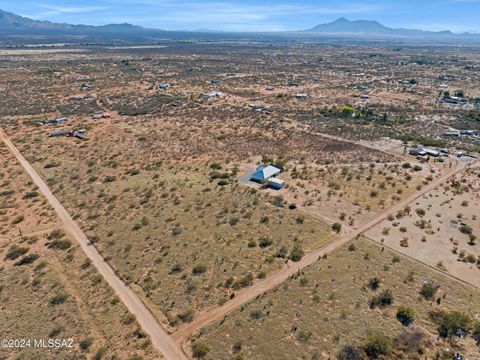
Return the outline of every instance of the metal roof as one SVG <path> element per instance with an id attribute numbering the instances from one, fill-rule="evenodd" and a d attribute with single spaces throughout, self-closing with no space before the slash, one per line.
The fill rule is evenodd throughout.
<path id="1" fill-rule="evenodd" d="M 281 170 L 280 169 L 270 165 L 266 166 L 262 165 L 258 167 L 257 166 L 257 171 L 252 174 L 251 178 L 258 181 L 262 181 L 273 177 L 281 172 Z"/>

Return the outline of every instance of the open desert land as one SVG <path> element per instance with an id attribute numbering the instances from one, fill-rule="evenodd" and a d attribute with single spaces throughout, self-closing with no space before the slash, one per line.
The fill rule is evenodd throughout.
<path id="1" fill-rule="evenodd" d="M 111 79 L 112 66 L 97 66 L 96 61 L 85 64 L 83 59 L 77 67 L 67 63 L 68 73 L 89 75 L 101 92 L 96 98 L 73 100 L 59 88 L 80 86 L 71 77 L 46 72 L 34 80 L 49 84 L 39 93 L 49 98 L 48 104 L 58 103 L 63 112 L 48 115 L 70 115 L 67 124 L 56 126 L 38 124 L 43 118 L 38 115 L 16 115 L 5 118 L 6 131 L 13 135 L 13 141 L 47 182 L 55 194 L 79 222 L 90 239 L 122 278 L 138 291 L 158 317 L 174 327 L 181 321 L 190 321 L 197 312 L 226 301 L 238 290 L 280 268 L 288 258 L 295 259 L 331 240 L 336 234 L 321 218 L 290 206 L 282 196 L 282 192 L 270 194 L 244 186 L 237 181 L 238 166 L 261 155 L 270 156 L 285 164 L 288 173 L 296 174 L 295 162 L 332 163 L 330 167 L 357 162 L 367 163 L 371 170 L 374 165 L 397 160 L 395 155 L 343 141 L 308 133 L 305 126 L 292 119 L 285 125 L 278 125 L 278 119 L 267 114 L 224 102 L 207 102 L 201 97 L 192 100 L 176 95 L 163 94 L 141 86 L 142 71 L 130 61 L 120 61 L 118 65 L 125 74 L 119 85 Z M 89 139 L 83 143 L 73 138 L 48 138 L 49 133 L 59 129 L 85 129 Z M 92 120 L 91 112 L 102 110 L 112 115 L 106 119 Z M 373 187 L 387 174 L 375 172 Z M 201 81 L 209 83 L 210 75 Z M 87 64 L 96 71 L 86 70 Z"/>
<path id="2" fill-rule="evenodd" d="M 236 43 L 168 42 L 159 46 L 134 48 L 93 46 L 48 50 L 43 49 L 0 53 L 0 110 L 0 126 L 83 230 L 92 245 L 169 331 L 174 332 L 249 290 L 252 286 L 328 244 L 355 231 L 460 166 L 455 155 L 420 160 L 408 154 L 408 148 L 418 145 L 461 151 L 473 156 L 479 149 L 477 134 L 447 138 L 441 135 L 448 129 L 479 129 L 479 113 L 475 90 L 466 85 L 479 79 L 480 60 L 475 49 L 404 47 L 355 43 Z M 26 216 L 22 209 L 37 213 L 38 204 L 15 208 L 2 215 L 1 232 L 18 236 L 18 227 L 9 225 L 15 217 L 25 217 L 20 223 L 26 233 L 53 228 L 54 213 L 41 208 L 46 216 Z M 391 315 L 393 308 L 362 311 L 372 294 L 350 280 L 369 271 L 359 265 L 377 266 L 376 262 L 352 259 L 359 267 L 341 274 L 352 289 L 361 293 L 358 316 L 378 316 L 397 334 L 402 326 Z M 393 264 L 386 254 L 385 266 L 378 267 L 377 272 L 393 273 L 390 288 L 401 287 L 410 267 L 417 266 L 419 275 L 427 272 L 456 291 L 468 291 L 449 278 L 404 258 Z M 250 182 L 249 175 L 259 164 L 272 164 L 284 170 L 279 176 L 287 184 L 278 192 Z M 395 298 L 418 301 L 419 315 L 416 323 L 430 340 L 436 327 L 427 320 L 430 303 L 418 299 L 419 277 Z M 477 232 L 473 213 L 478 201 L 471 200 L 461 211 L 466 222 Z M 228 344 L 214 346 L 208 356 L 215 359 L 234 357 Z M 445 103 L 445 82 L 452 93 L 461 91 L 465 102 L 455 105 Z M 440 306 L 473 313 L 450 295 Z M 316 350 L 333 357 L 343 343 L 339 340 Z M 247 358 L 262 358 L 269 342 L 243 355 Z M 313 347 L 289 353 L 293 358 L 315 354 Z M 352 331 L 348 339 L 359 346 L 365 332 Z M 359 246 L 376 254 L 379 246 L 362 240 Z M 470 194 L 478 192 L 478 185 L 469 169 Z M 354 258 L 362 252 L 337 251 L 327 261 L 341 253 Z M 427 354 L 433 354 L 437 343 L 426 341 Z M 325 329 L 312 327 L 311 332 L 319 338 Z M 472 340 L 461 344 L 473 355 Z M 139 356 L 155 356 L 149 346 Z M 465 257 L 475 253 L 474 247 L 465 247 Z M 465 239 L 458 234 L 458 254 Z M 284 300 L 305 295 L 287 293 Z M 338 261 L 339 270 L 348 267 L 347 262 Z M 319 306 L 326 306 L 333 300 L 319 300 Z M 357 298 L 344 293 L 345 299 L 354 302 Z M 413 233 L 415 225 L 401 224 Z M 395 247 L 385 238 L 385 246 Z"/>
<path id="3" fill-rule="evenodd" d="M 287 184 L 281 195 L 290 203 L 294 204 L 306 212 L 324 220 L 331 225 L 335 223 L 341 224 L 343 230 L 356 228 L 410 195 L 455 166 L 456 161 L 450 159 L 443 163 L 434 163 L 424 164 L 410 163 L 411 159 L 392 152 L 392 161 L 379 164 L 373 163 L 334 165 L 320 165 L 305 161 L 288 164 L 288 170 L 280 176 Z M 248 181 L 249 175 L 255 167 L 255 163 L 244 166 L 243 182 L 255 188 L 261 188 L 261 185 Z M 270 194 L 275 194 L 275 190 L 267 190 Z"/>
<path id="4" fill-rule="evenodd" d="M 102 359 L 157 359 L 163 357 L 151 347 L 149 338 L 140 328 L 136 321 L 91 264 L 78 246 L 65 234 L 55 213 L 6 147 L 0 143 L 0 159 L 3 166 L 0 172 L 1 191 L 0 196 L 1 219 L 0 252 L 0 317 L 0 331 L 4 339 L 23 339 L 31 341 L 31 345 L 24 348 L 2 348 L 1 359 L 85 359 L 89 358 Z M 33 341 L 56 339 L 64 342 L 61 348 L 34 348 Z"/>
<path id="5" fill-rule="evenodd" d="M 283 284 L 273 289 L 218 321 L 204 328 L 192 337 L 190 345 L 194 352 L 203 351 L 205 359 L 333 359 L 363 359 L 366 350 L 370 357 L 378 357 L 386 359 L 451 359 L 456 352 L 461 352 L 467 358 L 477 359 L 478 348 L 469 336 L 448 341 L 439 336 L 442 320 L 454 311 L 463 312 L 470 321 L 477 319 L 480 311 L 479 290 L 451 279 L 438 272 L 378 245 L 364 238 L 360 238 L 352 243 L 337 250 L 296 274 Z M 396 314 L 402 305 L 410 310 L 412 323 L 403 326 Z M 373 356 L 374 350 L 379 348 L 390 350 Z M 385 343 L 386 347 L 366 346 L 372 344 Z"/>
<path id="6" fill-rule="evenodd" d="M 480 221 L 478 217 L 480 213 L 480 169 L 477 162 L 444 185 L 425 195 L 413 204 L 382 222 L 366 233 L 368 237 L 424 263 L 437 268 L 480 288 L 480 246 L 477 241 L 480 233 Z"/>

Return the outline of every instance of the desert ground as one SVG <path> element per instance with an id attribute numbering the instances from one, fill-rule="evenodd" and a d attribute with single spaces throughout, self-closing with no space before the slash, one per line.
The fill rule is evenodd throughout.
<path id="1" fill-rule="evenodd" d="M 147 336 L 88 260 L 79 247 L 68 237 L 52 209 L 3 143 L 0 146 L 0 158 L 3 165 L 0 175 L 2 186 L 0 201 L 3 225 L 0 240 L 0 310 L 2 339 L 46 340 L 55 338 L 68 340 L 68 347 L 56 349 L 40 349 L 26 346 L 22 348 L 2 348 L 1 358 L 31 359 L 44 358 L 66 359 L 73 358 L 110 358 L 119 357 L 127 359 L 156 359 L 162 356 L 153 349 Z"/>
<path id="2" fill-rule="evenodd" d="M 244 42 L 173 42 L 151 46 L 90 46 L 47 49 L 5 49 L 0 51 L 0 128 L 87 237 L 88 244 L 150 313 L 152 321 L 175 339 L 187 357 L 219 359 L 232 358 L 334 358 L 347 344 L 362 352 L 369 332 L 388 336 L 393 356 L 451 359 L 447 346 L 471 358 L 478 349 L 474 341 L 479 289 L 478 247 L 479 169 L 474 163 L 479 150 L 479 92 L 472 84 L 479 80 L 480 59 L 476 48 L 432 48 L 354 43 L 287 44 Z M 48 310 L 31 315 L 58 319 L 65 335 L 77 331 L 90 345 L 54 355 L 116 358 L 159 358 L 162 344 L 151 343 L 143 318 L 136 321 L 82 251 L 62 221 L 6 147 L 2 149 L 0 235 L 3 264 L 0 279 L 5 314 L 20 292 Z M 456 335 L 439 338 L 438 321 L 454 310 L 468 315 L 469 326 L 463 339 Z M 250 181 L 250 174 L 260 165 L 274 165 L 283 171 L 277 176 L 287 184 L 278 191 Z M 273 282 L 256 300 L 246 296 L 260 283 L 299 266 L 299 273 L 280 285 Z M 247 299 L 226 316 L 197 330 L 194 322 L 239 299 Z M 394 317 L 398 305 L 412 306 L 416 312 L 414 326 L 405 327 Z M 389 288 L 395 299 L 392 306 L 369 308 L 369 299 Z M 426 278 L 440 287 L 434 300 L 420 300 L 419 291 Z M 418 146 L 446 151 L 440 156 L 413 157 L 408 151 Z M 57 307 L 69 305 L 75 328 L 69 328 Z M 46 271 L 42 296 L 31 296 L 41 272 Z M 462 92 L 463 103 L 452 105 L 444 91 L 446 83 L 451 94 Z M 301 262 L 310 255 L 329 248 L 325 259 Z M 379 291 L 368 290 L 368 281 L 376 276 L 382 281 Z M 68 295 L 59 306 L 47 305 L 60 292 Z M 468 129 L 473 132 L 446 138 L 445 131 Z M 47 321 L 22 317 L 23 331 L 28 323 Z M 301 339 L 289 329 L 295 325 L 303 334 Z M 32 264 L 14 265 L 25 257 Z M 195 331 L 182 336 L 190 323 Z M 35 268 L 45 260 L 47 270 Z M 403 208 L 386 217 L 400 203 Z M 401 336 L 417 345 L 400 342 Z M 348 250 L 352 240 L 356 251 Z"/>
<path id="3" fill-rule="evenodd" d="M 398 213 L 392 221 L 388 220 L 383 222 L 365 234 L 367 236 L 383 244 L 431 266 L 436 267 L 462 280 L 478 287 L 480 283 L 479 269 L 480 249 L 476 234 L 480 234 L 480 223 L 478 216 L 480 212 L 479 189 L 479 166 L 475 164 L 462 174 L 455 177 L 448 183 L 425 195 L 402 213 Z"/>

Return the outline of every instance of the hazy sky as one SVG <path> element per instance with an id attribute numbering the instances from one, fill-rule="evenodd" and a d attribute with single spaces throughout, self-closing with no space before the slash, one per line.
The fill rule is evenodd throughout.
<path id="1" fill-rule="evenodd" d="M 163 0 L 0 0 L 0 9 L 13 12 L 30 18 L 69 23 L 100 25 L 110 23 L 121 23 L 126 22 L 149 27 L 171 30 L 186 29 L 192 30 L 202 28 L 241 31 L 269 31 L 306 29 L 318 24 L 328 22 L 340 17 L 346 17 L 350 19 L 360 19 L 377 20 L 391 27 L 401 27 L 431 30 L 443 30 L 480 32 L 480 0 L 365 0 L 361 1 L 305 0 L 300 1 L 272 0 L 263 1 L 259 0 L 189 0 L 185 1 Z"/>

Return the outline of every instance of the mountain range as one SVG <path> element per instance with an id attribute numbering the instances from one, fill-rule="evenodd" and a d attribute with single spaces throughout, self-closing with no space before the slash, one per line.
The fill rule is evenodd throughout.
<path id="1" fill-rule="evenodd" d="M 47 21 L 39 21 L 17 15 L 0 9 L 0 41 L 8 43 L 25 42 L 37 40 L 50 42 L 59 41 L 66 38 L 70 41 L 108 41 L 131 42 L 153 42 L 158 40 L 195 38 L 196 39 L 223 39 L 227 38 L 236 39 L 289 39 L 327 37 L 336 37 L 360 39 L 423 39 L 444 41 L 467 40 L 480 41 L 480 34 L 472 34 L 468 33 L 456 34 L 448 30 L 438 32 L 407 29 L 395 29 L 387 27 L 376 21 L 362 20 L 350 21 L 344 18 L 340 18 L 330 23 L 318 25 L 310 29 L 292 32 L 235 33 L 204 29 L 193 31 L 168 31 L 157 29 L 149 29 L 130 24 L 110 24 L 101 26 L 83 25 L 75 25 L 64 23 L 55 23 Z"/>
<path id="2" fill-rule="evenodd" d="M 0 9 L 0 30 L 19 31 L 26 32 L 24 31 L 41 30 L 59 31 L 70 32 L 91 32 L 95 31 L 99 32 L 108 31 L 120 31 L 124 32 L 141 31 L 145 30 L 141 26 L 137 26 L 129 24 L 111 24 L 102 26 L 80 25 L 74 25 L 63 23 L 54 23 L 47 21 L 39 21 L 17 15 Z"/>
<path id="3" fill-rule="evenodd" d="M 474 35 L 469 33 L 455 34 L 448 30 L 438 32 L 418 30 L 398 28 L 398 29 L 389 28 L 376 21 L 362 20 L 350 21 L 345 18 L 340 18 L 335 21 L 327 24 L 318 25 L 310 29 L 306 30 L 306 32 L 319 33 L 323 34 L 368 35 L 391 37 L 444 37 L 467 36 Z"/>

